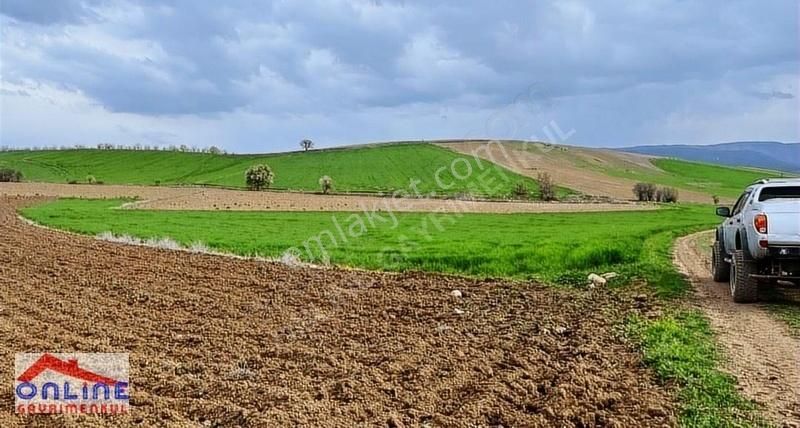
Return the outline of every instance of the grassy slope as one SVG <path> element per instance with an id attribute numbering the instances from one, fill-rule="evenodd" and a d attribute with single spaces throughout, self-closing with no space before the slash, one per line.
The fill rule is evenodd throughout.
<path id="1" fill-rule="evenodd" d="M 325 255 L 311 238 L 320 236 L 332 263 L 376 269 L 397 270 L 411 269 L 472 275 L 538 279 L 550 282 L 583 283 L 588 272 L 615 270 L 627 277 L 658 277 L 664 295 L 676 295 L 682 285 L 651 269 L 654 248 L 668 245 L 671 240 L 682 233 L 710 226 L 716 222 L 710 208 L 703 206 L 683 206 L 643 212 L 630 212 L 538 214 L 471 214 L 411 213 L 381 214 L 371 222 L 363 213 L 285 212 L 218 212 L 115 210 L 120 201 L 61 200 L 23 210 L 24 214 L 37 222 L 81 233 L 95 234 L 106 231 L 146 238 L 168 236 L 184 244 L 199 240 L 215 248 L 235 253 L 279 256 L 292 247 L 301 249 L 303 259 L 316 261 L 323 260 Z M 353 230 L 344 241 L 338 231 L 340 226 L 343 231 Z M 334 245 L 330 236 L 320 233 L 330 230 L 339 245 Z M 368 230 L 361 234 L 360 220 Z M 307 241 L 312 250 L 307 252 L 304 245 Z"/>
<path id="2" fill-rule="evenodd" d="M 627 154 L 621 154 L 612 150 L 599 150 L 576 147 L 570 147 L 566 150 L 554 150 L 538 145 L 522 145 L 518 143 L 508 143 L 518 148 L 522 147 L 546 159 L 551 158 L 557 162 L 566 162 L 580 169 L 590 169 L 612 177 L 621 178 L 690 190 L 731 199 L 738 197 L 746 186 L 759 179 L 780 176 L 780 172 L 731 167 L 673 159 L 654 158 L 650 162 L 659 169 L 645 167 L 627 159 Z"/>
<path id="3" fill-rule="evenodd" d="M 417 187 L 422 194 L 432 192 L 452 194 L 469 192 L 473 194 L 499 197 L 508 195 L 516 183 L 524 181 L 533 192 L 538 191 L 535 181 L 485 161 L 480 168 L 472 157 L 461 155 L 431 144 L 387 145 L 346 149 L 263 155 L 214 155 L 199 153 L 164 152 L 154 151 L 120 151 L 78 150 L 29 152 L 23 151 L 0 153 L 0 167 L 10 167 L 23 171 L 25 180 L 62 183 L 72 180 L 84 182 L 88 174 L 108 184 L 136 184 L 153 185 L 157 181 L 163 184 L 211 184 L 238 187 L 244 187 L 244 171 L 252 164 L 267 163 L 277 175 L 273 187 L 280 189 L 315 191 L 319 189 L 318 179 L 325 174 L 333 177 L 335 191 L 381 191 L 386 192 L 402 189 L 411 192 L 409 185 L 411 179 L 421 180 Z M 454 179 L 450 166 L 459 157 L 469 162 L 469 167 L 462 161 L 456 161 L 455 172 L 463 176 L 470 167 L 473 172 L 468 180 Z M 441 181 L 451 187 L 444 189 L 436 183 L 435 174 L 442 166 Z"/>
<path id="4" fill-rule="evenodd" d="M 739 196 L 745 187 L 759 179 L 780 176 L 778 173 L 772 172 L 729 167 L 670 159 L 653 159 L 652 163 L 665 172 L 659 173 L 644 169 L 640 171 L 609 171 L 609 174 L 627 178 L 701 192 L 722 197 L 735 198 Z"/>

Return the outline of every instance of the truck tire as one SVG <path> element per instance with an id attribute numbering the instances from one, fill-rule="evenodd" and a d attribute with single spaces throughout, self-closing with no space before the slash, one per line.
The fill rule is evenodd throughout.
<path id="1" fill-rule="evenodd" d="M 730 280 L 730 266 L 724 259 L 724 253 L 721 242 L 715 241 L 712 247 L 712 277 L 715 282 L 725 282 Z"/>
<path id="2" fill-rule="evenodd" d="M 758 301 L 758 280 L 749 276 L 751 273 L 755 273 L 755 264 L 748 260 L 744 250 L 736 250 L 733 255 L 733 262 L 730 267 L 730 290 L 734 302 L 739 303 L 752 303 Z"/>

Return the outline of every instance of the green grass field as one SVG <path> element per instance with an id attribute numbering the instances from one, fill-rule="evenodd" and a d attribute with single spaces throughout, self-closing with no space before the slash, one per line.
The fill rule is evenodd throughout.
<path id="1" fill-rule="evenodd" d="M 713 225 L 717 221 L 710 207 L 687 205 L 652 211 L 594 213 L 520 214 L 374 213 L 371 218 L 363 213 L 291 212 L 218 212 L 125 210 L 115 209 L 122 201 L 92 201 L 67 199 L 25 209 L 24 215 L 39 223 L 80 233 L 93 234 L 109 231 L 117 235 L 126 234 L 143 238 L 170 237 L 185 245 L 198 240 L 216 249 L 237 254 L 279 257 L 290 248 L 295 248 L 303 260 L 317 262 L 329 259 L 330 263 L 382 270 L 419 270 L 481 276 L 517 278 L 533 278 L 553 283 L 583 283 L 589 271 L 616 271 L 628 277 L 655 276 L 664 287 L 660 292 L 665 295 L 677 294 L 681 288 L 667 278 L 672 270 L 667 266 L 656 266 L 654 255 L 668 247 L 672 239 L 684 233 Z"/>
<path id="2" fill-rule="evenodd" d="M 462 155 L 431 144 L 387 144 L 370 147 L 261 155 L 213 155 L 209 154 L 155 151 L 103 150 L 23 151 L 0 153 L 0 167 L 9 167 L 22 171 L 25 181 L 53 182 L 62 183 L 72 181 L 85 182 L 88 174 L 107 184 L 207 184 L 234 187 L 245 187 L 244 172 L 252 164 L 267 163 L 276 175 L 272 188 L 305 191 L 318 191 L 320 187 L 318 181 L 322 175 L 333 177 L 335 192 L 388 192 L 403 190 L 411 194 L 415 193 L 410 180 L 417 180 L 416 188 L 420 193 L 453 194 L 468 193 L 482 196 L 507 197 L 517 183 L 522 182 L 536 195 L 538 191 L 535 181 L 486 161 L 477 162 L 472 156 Z M 570 193 L 565 189 L 560 189 L 561 196 Z"/>
<path id="3" fill-rule="evenodd" d="M 705 193 L 723 198 L 735 198 L 739 196 L 745 187 L 759 179 L 763 178 L 780 177 L 779 173 L 768 171 L 763 171 L 692 162 L 674 159 L 653 159 L 652 163 L 663 171 L 663 173 L 644 168 L 638 169 L 606 169 L 604 172 L 610 175 L 630 179 Z"/>

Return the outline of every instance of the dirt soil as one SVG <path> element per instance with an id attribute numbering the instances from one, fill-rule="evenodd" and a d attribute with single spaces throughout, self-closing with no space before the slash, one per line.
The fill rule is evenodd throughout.
<path id="1" fill-rule="evenodd" d="M 712 231 L 692 235 L 679 239 L 676 245 L 675 263 L 690 278 L 696 289 L 696 304 L 708 315 L 726 358 L 725 369 L 736 378 L 744 395 L 764 406 L 768 417 L 781 426 L 800 426 L 800 340 L 791 336 L 787 325 L 773 317 L 762 305 L 745 305 L 733 303 L 726 283 L 716 283 L 711 279 L 710 266 L 710 251 L 707 244 L 711 241 Z"/>
<path id="2" fill-rule="evenodd" d="M 396 275 L 328 269 L 314 269 L 110 243 L 31 226 L 16 217 L 15 209 L 35 199 L 0 197 L 0 361 L 0 426 L 106 426 L 138 424 L 144 426 L 600 426 L 662 426 L 675 424 L 673 397 L 642 364 L 639 355 L 616 334 L 619 320 L 634 311 L 650 311 L 648 304 L 609 290 L 552 290 L 536 284 L 467 279 L 414 273 Z M 12 364 L 14 353 L 24 351 L 81 352 L 130 352 L 132 414 L 116 418 L 79 419 L 38 416 L 26 419 L 13 415 Z M 450 295 L 453 289 L 462 290 L 462 298 Z"/>
<path id="3" fill-rule="evenodd" d="M 0 195 L 99 198 L 137 197 L 143 200 L 128 206 L 129 208 L 171 210 L 226 210 L 291 211 L 359 211 L 365 209 L 372 211 L 419 212 L 469 212 L 500 213 L 593 212 L 643 210 L 658 208 L 653 205 L 629 203 L 547 203 L 525 202 L 488 202 L 432 199 L 387 198 L 364 196 L 329 195 L 275 192 L 256 192 L 188 187 L 183 188 L 109 185 L 79 185 L 36 183 L 0 183 Z"/>
<path id="4" fill-rule="evenodd" d="M 479 157 L 492 161 L 522 175 L 536 178 L 539 173 L 546 172 L 550 174 L 556 184 L 579 191 L 586 194 L 609 197 L 621 200 L 628 200 L 632 198 L 632 188 L 636 182 L 633 180 L 610 176 L 580 164 L 610 164 L 618 168 L 646 168 L 661 171 L 648 161 L 649 157 L 643 155 L 567 146 L 528 146 L 529 150 L 515 149 L 522 146 L 515 144 L 488 144 L 484 142 L 460 142 L 456 143 L 439 143 L 440 146 L 462 153 L 471 155 L 476 152 Z M 680 189 L 680 197 L 681 201 L 707 203 L 711 202 L 711 196 L 701 193 Z"/>

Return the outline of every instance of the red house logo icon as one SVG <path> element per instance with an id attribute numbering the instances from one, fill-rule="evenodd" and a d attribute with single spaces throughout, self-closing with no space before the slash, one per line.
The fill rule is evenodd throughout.
<path id="1" fill-rule="evenodd" d="M 95 414 L 114 415 L 128 413 L 130 400 L 129 387 L 129 355 L 125 353 L 18 353 L 15 357 L 15 380 L 14 384 L 15 410 L 16 414 Z"/>
<path id="2" fill-rule="evenodd" d="M 79 367 L 77 359 L 62 360 L 46 352 L 32 365 L 19 376 L 16 379 L 21 382 L 31 382 L 43 372 L 49 370 L 87 382 L 98 383 L 103 383 L 109 385 L 117 384 L 117 380 L 97 374 Z"/>

